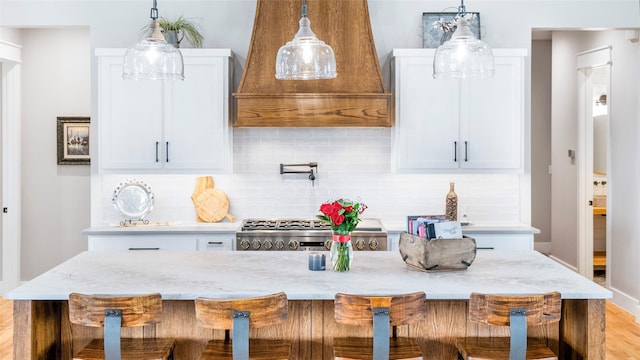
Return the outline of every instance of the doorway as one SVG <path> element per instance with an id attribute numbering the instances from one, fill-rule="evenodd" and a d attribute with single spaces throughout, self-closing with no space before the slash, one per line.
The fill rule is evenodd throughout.
<path id="1" fill-rule="evenodd" d="M 611 183 L 609 167 L 609 121 L 611 113 L 610 78 L 611 56 L 611 45 L 590 50 L 577 54 L 578 120 L 578 192 L 578 270 L 582 275 L 599 283 L 604 286 L 609 286 L 606 275 L 608 259 L 609 233 L 610 211 L 611 207 L 607 206 L 610 201 Z"/>

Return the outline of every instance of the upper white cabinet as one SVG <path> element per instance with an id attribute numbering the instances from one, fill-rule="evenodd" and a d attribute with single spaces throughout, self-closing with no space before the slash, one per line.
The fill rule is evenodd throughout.
<path id="1" fill-rule="evenodd" d="M 471 80 L 437 80 L 432 77 L 435 49 L 394 49 L 393 54 L 395 107 L 394 158 L 395 170 L 399 172 L 414 172 L 459 169 L 479 169 L 467 171 L 522 171 L 524 160 L 524 64 L 526 49 L 493 49 L 496 75 L 490 78 Z"/>
<path id="2" fill-rule="evenodd" d="M 198 171 L 227 172 L 230 162 L 231 140 L 229 123 L 231 74 L 230 62 L 232 54 L 229 49 L 181 49 L 185 66 L 185 81 L 122 80 L 122 66 L 125 49 L 96 49 L 98 64 L 98 115 L 97 124 L 99 144 L 99 166 L 102 171 L 145 171 L 177 172 L 194 170 Z"/>

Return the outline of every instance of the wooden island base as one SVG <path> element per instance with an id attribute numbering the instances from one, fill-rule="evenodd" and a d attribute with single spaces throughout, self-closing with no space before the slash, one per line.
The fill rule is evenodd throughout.
<path id="1" fill-rule="evenodd" d="M 100 337 L 102 329 L 81 327 L 69 324 L 67 302 L 59 300 L 16 300 L 14 304 L 14 338 L 15 348 L 14 359 L 71 359 L 73 353 L 86 344 L 91 338 Z M 269 338 L 287 338 L 293 341 L 293 359 L 331 359 L 332 337 L 347 335 L 372 335 L 366 329 L 336 325 L 333 319 L 333 300 L 289 300 L 289 320 L 285 325 L 252 332 L 252 337 Z M 564 299 L 562 318 L 559 324 L 529 329 L 529 336 L 547 339 L 548 346 L 558 354 L 560 359 L 605 359 L 605 299 Z M 499 329 L 467 322 L 467 300 L 427 300 L 427 318 L 422 322 L 398 329 L 400 336 L 418 337 L 426 359 L 457 359 L 457 354 L 453 343 L 457 336 L 507 336 L 508 328 Z M 123 336 L 138 337 L 176 337 L 175 359 L 197 359 L 208 338 L 224 338 L 224 332 L 199 328 L 196 322 L 193 300 L 165 300 L 163 321 L 155 326 L 133 329 L 122 329 Z"/>

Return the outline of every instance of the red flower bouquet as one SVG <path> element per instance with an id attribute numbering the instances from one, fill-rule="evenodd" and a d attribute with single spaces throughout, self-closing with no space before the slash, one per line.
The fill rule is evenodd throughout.
<path id="1" fill-rule="evenodd" d="M 325 203 L 320 206 L 320 211 L 323 215 L 317 215 L 317 218 L 330 224 L 334 233 L 345 235 L 353 231 L 361 220 L 359 217 L 367 208 L 366 204 L 356 202 L 346 199 L 339 199 L 337 200 Z"/>
<path id="2" fill-rule="evenodd" d="M 337 200 L 325 203 L 320 206 L 321 215 L 317 215 L 317 218 L 330 224 L 333 232 L 333 238 L 330 257 L 334 271 L 349 271 L 353 256 L 353 252 L 350 233 L 357 228 L 357 224 L 362 220 L 358 217 L 368 208 L 365 204 L 355 202 L 345 199 L 339 199 Z"/>

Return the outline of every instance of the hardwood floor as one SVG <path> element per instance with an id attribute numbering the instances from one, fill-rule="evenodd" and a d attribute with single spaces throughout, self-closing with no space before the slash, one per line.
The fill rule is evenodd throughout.
<path id="1" fill-rule="evenodd" d="M 13 358 L 13 302 L 9 300 L 6 300 L 0 297 L 0 359 L 4 360 Z"/>
<path id="2" fill-rule="evenodd" d="M 627 312 L 607 301 L 606 306 L 606 356 L 607 360 L 640 360 L 640 323 L 636 323 L 634 317 Z M 12 301 L 0 298 L 0 360 L 12 359 L 13 345 L 13 305 Z"/>

